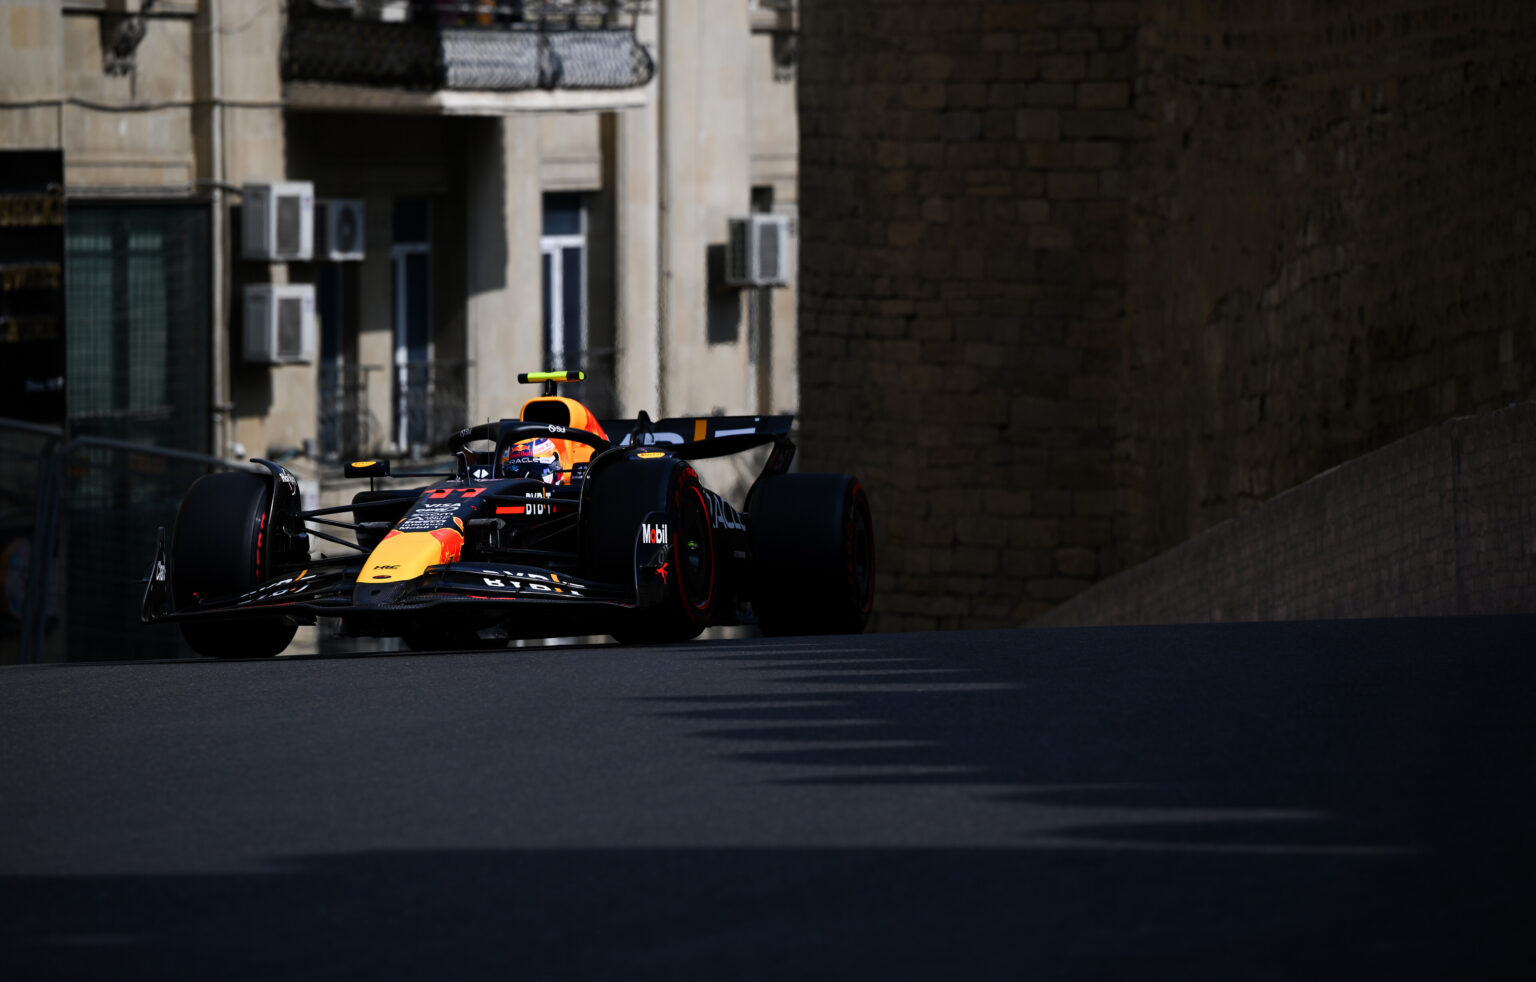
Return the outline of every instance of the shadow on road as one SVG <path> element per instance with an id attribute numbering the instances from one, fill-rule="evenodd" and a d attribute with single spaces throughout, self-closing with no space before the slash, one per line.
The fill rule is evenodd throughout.
<path id="1" fill-rule="evenodd" d="M 637 651 L 655 670 L 689 674 L 689 659 L 709 659 L 731 670 L 699 695 L 621 699 L 644 715 L 677 723 L 713 757 L 747 765 L 720 773 L 795 793 L 843 787 L 848 806 L 900 808 L 910 797 L 877 794 L 899 784 L 918 794 L 957 793 L 1004 812 L 1003 839 L 984 849 L 916 844 L 880 847 L 443 849 L 299 855 L 244 874 L 0 877 L 0 975 L 16 979 L 160 977 L 285 978 L 1139 978 L 1228 979 L 1493 977 L 1524 941 L 1527 795 L 1533 768 L 1531 617 L 966 634 L 962 651 L 938 658 L 933 634 Z M 407 665 L 503 673 L 532 663 L 468 660 Z"/>
<path id="2" fill-rule="evenodd" d="M 0 881 L 4 927 L 0 968 L 10 978 L 150 978 L 292 979 L 315 978 L 722 978 L 1101 978 L 1288 979 L 1312 977 L 1432 977 L 1494 965 L 1483 926 L 1400 917 L 1406 906 L 1436 899 L 1412 894 L 1376 904 L 1392 886 L 1416 887 L 1400 870 L 1342 878 L 1336 858 L 1272 857 L 1026 849 L 618 850 L 361 854 L 311 857 L 251 875 L 11 879 Z"/>
<path id="3" fill-rule="evenodd" d="M 734 759 L 775 766 L 763 779 L 815 784 L 960 784 L 1008 799 L 1108 809 L 1207 813 L 1205 822 L 1165 826 L 1171 841 L 1366 844 L 1414 848 L 1473 829 L 1484 842 L 1501 828 L 1516 839 L 1511 808 L 1523 804 L 1536 750 L 1536 722 L 1529 711 L 1536 675 L 1531 643 L 1536 617 L 1229 625 L 976 633 L 960 651 L 931 652 L 932 635 L 903 635 L 874 650 L 851 638 L 840 650 L 821 644 L 761 653 L 747 647 L 721 656 L 772 682 L 776 691 L 647 700 L 669 717 L 701 724 L 692 734 Z M 1254 821 L 1275 833 L 1254 835 Z M 1319 824 L 1335 831 L 1319 840 Z"/>
<path id="4" fill-rule="evenodd" d="M 990 798 L 1045 809 L 1047 829 L 1031 831 L 1030 848 L 1101 851 L 1119 864 L 1163 864 L 1178 878 L 1207 875 L 1226 905 L 1257 890 L 1334 925 L 1309 943 L 1390 959 L 1415 978 L 1444 960 L 1511 948 L 1523 930 L 1524 884 L 1532 849 L 1526 829 L 1536 754 L 1536 667 L 1531 616 L 1046 631 L 969 634 L 963 651 L 934 655 L 931 635 L 906 635 L 864 651 L 858 640 L 757 655 L 750 649 L 727 656 L 776 683 L 777 693 L 654 700 L 661 713 L 701 725 L 693 734 L 727 757 L 762 765 L 765 780 L 796 783 L 958 785 Z M 1173 932 L 1200 933 L 1201 921 L 1185 919 Z M 1237 912 L 1209 910 L 1211 927 Z M 1222 872 L 1221 856 L 1249 858 Z"/>

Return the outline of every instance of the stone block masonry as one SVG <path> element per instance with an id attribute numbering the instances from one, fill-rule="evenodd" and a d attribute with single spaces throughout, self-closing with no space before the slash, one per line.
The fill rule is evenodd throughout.
<path id="1" fill-rule="evenodd" d="M 1038 618 L 1033 626 L 1059 626 L 1518 613 L 1536 611 L 1536 403 L 1524 403 L 1502 411 L 1452 420 L 1346 463 L 1285 492 L 1240 517 L 1224 522 L 1140 565 L 1105 580 Z"/>
<path id="2" fill-rule="evenodd" d="M 856 470 L 869 488 L 882 535 L 878 627 L 911 628 L 1004 626 L 1029 619 L 1113 568 L 1115 396 L 1124 292 L 1125 161 L 1134 131 L 1134 3 L 832 3 L 807 4 L 803 16 L 801 79 L 802 175 L 801 279 L 802 313 L 802 440 L 807 468 Z"/>
<path id="3" fill-rule="evenodd" d="M 870 493 L 881 537 L 878 629 L 1005 626 L 1027 622 L 1102 579 L 1257 505 L 1315 473 L 1455 415 L 1489 410 L 1536 395 L 1536 234 L 1536 6 L 1522 0 L 1366 0 L 1354 4 L 1261 0 L 1250 3 L 819 0 L 802 10 L 800 262 L 802 466 L 859 473 Z"/>
<path id="4" fill-rule="evenodd" d="M 1128 503 L 1121 544 L 1128 561 L 1149 557 L 1324 470 L 1454 415 L 1487 411 L 1536 396 L 1536 5 L 1520 0 L 1400 0 L 1341 4 L 1257 0 L 1242 4 L 1150 3 L 1140 36 L 1134 201 L 1127 232 L 1127 354 L 1119 449 Z"/>

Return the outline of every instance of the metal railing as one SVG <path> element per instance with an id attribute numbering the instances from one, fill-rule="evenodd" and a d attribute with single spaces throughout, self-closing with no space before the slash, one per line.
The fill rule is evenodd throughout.
<path id="1" fill-rule="evenodd" d="M 319 401 L 318 440 L 320 455 L 327 459 L 355 458 L 374 454 L 380 433 L 377 417 L 370 408 L 370 380 L 373 373 L 382 371 L 381 366 L 365 365 L 328 366 L 322 365 L 319 370 Z"/>
<path id="2" fill-rule="evenodd" d="M 598 29 L 630 26 L 635 16 L 650 9 L 649 0 L 416 0 L 407 7 L 410 19 L 434 22 L 440 26 L 512 29 Z"/>
<path id="3" fill-rule="evenodd" d="M 95 436 L 67 439 L 62 429 L 0 418 L 0 594 L 5 598 L 0 622 L 0 661 L 29 663 L 47 660 L 93 660 L 108 657 L 176 657 L 187 653 L 173 625 L 145 626 L 138 621 L 144 576 L 153 557 L 157 527 L 172 525 L 183 492 L 197 477 L 214 470 L 244 468 L 246 464 L 192 452 Z"/>
<path id="4" fill-rule="evenodd" d="M 635 35 L 635 19 L 649 6 L 641 0 L 363 0 L 351 4 L 330 0 L 291 0 L 283 41 L 282 70 L 284 81 L 303 81 L 428 90 L 622 89 L 645 85 L 655 73 L 654 61 Z"/>
<path id="5" fill-rule="evenodd" d="M 443 439 L 468 424 L 468 386 L 469 362 L 436 360 L 399 365 L 387 370 L 379 366 L 322 366 L 318 374 L 320 412 L 317 433 L 320 457 L 331 460 L 370 456 L 385 452 L 418 458 L 440 453 Z M 376 385 L 386 386 L 391 424 L 382 425 L 371 407 Z"/>
<path id="6" fill-rule="evenodd" d="M 417 459 L 441 454 L 443 444 L 449 435 L 468 425 L 468 362 L 431 361 L 396 366 L 394 384 L 395 412 L 395 432 L 390 435 L 396 452 Z"/>

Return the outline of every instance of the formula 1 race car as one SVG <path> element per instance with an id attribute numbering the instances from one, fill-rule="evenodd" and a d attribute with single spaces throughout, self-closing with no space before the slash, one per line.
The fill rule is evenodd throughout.
<path id="1" fill-rule="evenodd" d="M 874 559 L 871 511 L 859 482 L 849 475 L 786 473 L 796 450 L 788 435 L 793 416 L 673 418 L 599 422 L 582 403 L 556 394 L 556 385 L 584 377 L 572 371 L 519 375 L 519 381 L 544 383 L 544 394 L 523 404 L 519 417 L 462 429 L 449 440 L 453 473 L 392 475 L 442 478 L 426 488 L 377 488 L 378 479 L 391 476 L 387 460 L 347 463 L 346 475 L 371 481 L 348 505 L 304 510 L 296 477 L 274 462 L 256 460 L 266 471 L 229 471 L 200 477 L 185 494 L 169 537 L 162 528 L 144 599 L 144 621 L 176 621 L 193 650 L 214 657 L 259 657 L 280 654 L 301 624 L 337 617 L 346 636 L 399 637 L 414 650 L 493 646 L 514 639 L 607 634 L 626 644 L 691 640 L 706 626 L 757 623 L 766 635 L 852 633 L 864 630 L 873 602 Z M 702 485 L 691 462 L 770 445 L 772 450 L 740 510 Z M 316 538 L 339 548 L 341 555 L 315 556 Z M 355 543 L 328 530 L 351 531 Z"/>

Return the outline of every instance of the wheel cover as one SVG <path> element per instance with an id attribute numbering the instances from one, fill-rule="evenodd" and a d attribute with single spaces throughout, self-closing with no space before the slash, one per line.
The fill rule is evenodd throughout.
<path id="1" fill-rule="evenodd" d="M 696 614 L 708 611 L 712 599 L 713 583 L 713 559 L 712 536 L 707 508 L 698 487 L 690 485 L 683 490 L 680 503 L 679 534 L 675 546 L 680 588 L 687 606 Z"/>

